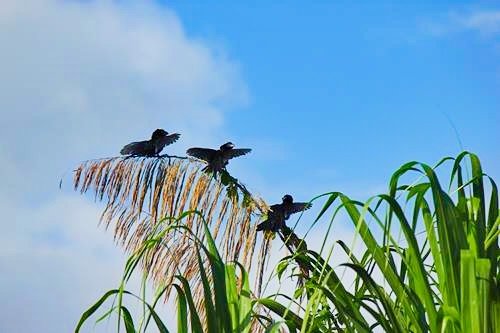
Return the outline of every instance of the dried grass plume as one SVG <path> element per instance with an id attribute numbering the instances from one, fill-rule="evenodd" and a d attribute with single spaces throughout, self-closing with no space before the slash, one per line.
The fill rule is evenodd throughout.
<path id="1" fill-rule="evenodd" d="M 97 200 L 105 203 L 105 208 L 100 219 L 107 229 L 113 228 L 115 240 L 130 253 L 140 248 L 144 241 L 168 226 L 171 218 L 175 218 L 187 211 L 199 211 L 201 215 L 190 214 L 180 222 L 192 231 L 198 238 L 203 239 L 202 216 L 208 225 L 223 257 L 228 261 L 238 260 L 250 273 L 256 245 L 256 235 L 255 220 L 269 208 L 262 199 L 251 196 L 244 186 L 238 183 L 234 186 L 227 186 L 200 170 L 202 165 L 192 160 L 166 157 L 156 158 L 129 158 L 116 157 L 82 162 L 74 172 L 73 188 L 82 193 L 92 192 Z M 183 274 L 196 288 L 198 271 L 195 248 L 187 233 L 178 231 L 165 233 L 161 243 L 157 245 L 145 255 L 142 262 L 144 268 L 158 285 L 165 285 L 171 282 L 175 274 Z M 256 290 L 260 290 L 260 284 L 257 280 Z M 265 257 L 266 253 L 260 253 L 260 258 Z M 264 267 L 259 263 L 256 267 Z M 257 272 L 258 277 L 263 272 Z"/>

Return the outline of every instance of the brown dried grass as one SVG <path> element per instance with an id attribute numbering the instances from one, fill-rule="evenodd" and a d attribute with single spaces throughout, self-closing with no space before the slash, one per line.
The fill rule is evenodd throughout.
<path id="1" fill-rule="evenodd" d="M 192 160 L 161 158 L 126 158 L 117 157 L 86 161 L 80 164 L 74 173 L 74 189 L 83 193 L 92 192 L 97 200 L 105 203 L 105 208 L 100 219 L 107 229 L 111 227 L 114 232 L 115 241 L 124 247 L 127 252 L 131 253 L 139 249 L 145 241 L 166 228 L 171 220 L 164 218 L 175 218 L 187 211 L 199 211 L 202 215 L 190 214 L 179 223 L 191 230 L 197 238 L 203 239 L 202 219 L 205 219 L 224 259 L 228 261 L 239 261 L 250 273 L 256 245 L 256 221 L 262 212 L 266 212 L 270 207 L 261 199 L 251 195 L 250 203 L 244 202 L 242 194 L 237 198 L 228 195 L 225 186 L 211 176 L 201 171 L 202 165 Z M 157 285 L 169 285 L 176 274 L 180 274 L 190 281 L 195 290 L 201 291 L 199 280 L 196 250 L 191 238 L 187 233 L 177 228 L 176 231 L 165 233 L 161 242 L 146 253 L 142 261 L 143 267 Z M 262 261 L 266 256 L 270 245 L 268 243 L 260 249 L 256 286 L 256 290 L 260 291 L 264 265 Z M 240 185 L 240 192 L 247 189 Z"/>

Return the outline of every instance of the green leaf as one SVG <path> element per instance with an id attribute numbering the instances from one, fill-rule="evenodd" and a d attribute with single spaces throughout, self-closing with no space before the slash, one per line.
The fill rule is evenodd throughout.
<path id="1" fill-rule="evenodd" d="M 287 260 L 283 260 L 278 263 L 276 270 L 278 278 L 279 279 L 281 280 L 281 277 L 284 272 L 288 266 L 289 265 L 289 261 Z"/>
<path id="2" fill-rule="evenodd" d="M 121 309 L 123 313 L 123 318 L 126 330 L 127 333 L 135 333 L 135 328 L 132 317 L 129 311 L 126 307 L 122 306 L 121 305 Z"/>
<path id="3" fill-rule="evenodd" d="M 79 321 L 75 330 L 75 333 L 79 332 L 81 327 L 88 318 L 97 311 L 98 308 L 111 296 L 118 293 L 120 291 L 116 289 L 112 290 L 110 290 L 103 295 L 99 300 L 83 313 Z"/>

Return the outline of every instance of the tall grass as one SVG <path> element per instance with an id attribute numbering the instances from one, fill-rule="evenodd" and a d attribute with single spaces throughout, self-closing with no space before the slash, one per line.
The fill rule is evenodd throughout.
<path id="1" fill-rule="evenodd" d="M 394 173 L 390 181 L 389 193 L 376 196 L 363 203 L 355 201 L 340 192 L 329 193 L 325 204 L 316 220 L 329 212 L 336 214 L 341 210 L 345 210 L 367 251 L 358 259 L 343 242 L 338 243 L 350 258 L 350 262 L 341 264 L 357 274 L 353 291 L 349 291 L 350 281 L 342 281 L 327 259 L 313 251 L 300 251 L 290 256 L 309 267 L 312 274 L 306 285 L 307 302 L 301 313 L 292 313 L 293 317 L 302 320 L 287 320 L 288 328 L 304 332 L 341 330 L 348 332 L 370 332 L 376 329 L 388 332 L 500 332 L 499 244 L 498 239 L 500 225 L 498 191 L 495 182 L 483 173 L 478 156 L 465 152 L 454 159 L 446 157 L 434 168 L 422 163 L 414 162 L 407 163 Z M 446 189 L 440 181 L 435 169 L 451 163 L 451 175 Z M 411 173 L 417 175 L 417 181 L 406 185 L 402 180 Z M 272 309 L 283 318 L 290 315 L 290 309 L 282 310 Z M 277 306 L 276 301 L 267 298 L 265 305 Z"/>
<path id="2" fill-rule="evenodd" d="M 178 217 L 185 211 L 203 211 L 203 216 L 192 214 L 185 217 L 183 224 L 201 240 L 204 236 L 202 219 L 204 219 L 218 245 L 224 259 L 241 263 L 247 271 L 251 271 L 256 248 L 256 231 L 253 222 L 268 208 L 265 202 L 257 196 L 251 196 L 243 185 L 225 172 L 222 182 L 201 171 L 202 165 L 196 161 L 185 158 L 109 158 L 85 161 L 76 168 L 74 175 L 74 189 L 82 193 L 92 192 L 96 200 L 103 201 L 105 205 L 100 221 L 113 230 L 116 241 L 129 253 L 134 253 L 157 232 L 166 226 L 160 222 L 165 217 Z M 140 264 L 156 283 L 170 285 L 179 270 L 188 281 L 198 281 L 196 289 L 201 291 L 201 282 L 198 278 L 197 254 L 182 229 L 175 232 L 165 233 L 161 244 L 157 244 L 141 260 Z M 259 257 L 265 258 L 262 246 Z M 172 290 L 168 287 L 167 294 Z"/>
<path id="3" fill-rule="evenodd" d="M 243 266 L 237 262 L 224 264 L 206 222 L 203 223 L 203 231 L 205 238 L 205 242 L 198 238 L 195 234 L 188 230 L 189 241 L 194 248 L 197 256 L 197 264 L 203 291 L 203 304 L 196 304 L 193 289 L 188 280 L 178 271 L 170 285 L 160 285 L 157 289 L 155 297 L 152 304 L 146 303 L 144 291 L 140 297 L 124 289 L 126 285 L 141 259 L 161 243 L 166 234 L 181 229 L 187 230 L 181 223 L 187 218 L 193 215 L 201 216 L 196 212 L 187 212 L 166 227 L 163 231 L 149 238 L 131 255 L 126 264 L 122 281 L 118 289 L 110 290 L 83 314 L 75 330 L 78 333 L 82 327 L 91 315 L 104 305 L 105 301 L 112 296 L 117 297 L 110 309 L 99 320 L 110 317 L 114 311 L 118 314 L 117 328 L 119 331 L 122 321 L 127 333 L 138 332 L 145 332 L 151 324 L 160 332 L 170 332 L 155 309 L 157 304 L 169 289 L 175 290 L 177 302 L 177 332 L 190 332 L 227 333 L 233 332 L 248 333 L 252 326 L 252 302 L 248 276 Z M 144 303 L 145 309 L 138 325 L 135 324 L 131 314 L 124 301 L 124 296 L 130 296 Z M 164 219 L 160 224 L 170 221 Z"/>
<path id="4" fill-rule="evenodd" d="M 300 239 L 291 229 L 279 234 L 291 252 L 276 266 L 277 276 L 283 280 L 287 270 L 304 281 L 291 295 L 281 293 L 264 297 L 250 291 L 250 282 L 245 268 L 234 260 L 220 255 L 208 224 L 203 218 L 207 212 L 179 214 L 177 219 L 164 219 L 157 221 L 143 241 L 136 246 L 127 264 L 120 288 L 109 292 L 83 315 L 77 329 L 112 295 L 117 295 L 117 301 L 105 315 L 117 312 L 128 332 L 145 330 L 152 318 L 159 331 L 168 332 L 159 315 L 153 309 L 169 287 L 176 290 L 179 332 L 246 332 L 252 331 L 335 332 L 500 332 L 499 240 L 500 226 L 498 191 L 495 182 L 483 172 L 477 155 L 465 152 L 454 158 L 445 158 L 434 167 L 418 162 L 407 163 L 397 170 L 390 179 L 388 193 L 375 196 L 364 202 L 356 201 L 339 192 L 328 193 L 313 199 L 324 202 L 321 211 L 311 224 L 316 228 L 322 218 L 329 215 L 333 224 L 342 212 L 347 215 L 355 233 L 366 250 L 360 254 L 340 240 L 333 245 L 329 235 L 333 225 L 328 226 L 323 245 L 319 251 L 309 250 L 306 239 Z M 142 324 L 135 327 L 130 311 L 124 306 L 125 286 L 132 272 L 142 261 L 158 251 L 158 247 L 168 247 L 168 238 L 182 230 L 194 256 L 195 274 L 190 274 L 188 280 L 178 264 L 172 267 L 173 280 L 157 283 L 159 290 L 151 305 L 146 303 Z M 349 257 L 349 262 L 339 263 L 332 255 L 334 245 L 342 250 Z M 353 272 L 354 280 L 345 280 L 339 272 L 346 269 Z M 186 224 L 196 215 L 201 227 Z M 446 165 L 450 171 L 445 184 L 442 180 Z M 223 220 L 220 225 L 232 222 Z M 145 296 L 138 297 L 145 303 Z"/>

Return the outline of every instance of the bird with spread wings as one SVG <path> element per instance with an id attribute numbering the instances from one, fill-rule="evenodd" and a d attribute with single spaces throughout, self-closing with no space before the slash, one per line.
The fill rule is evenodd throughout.
<path id="1" fill-rule="evenodd" d="M 120 152 L 123 155 L 128 155 L 134 157 L 158 157 L 163 148 L 173 143 L 179 139 L 180 134 L 176 133 L 170 134 L 162 129 L 156 129 L 152 134 L 152 136 L 150 140 L 141 141 L 137 142 L 133 142 L 123 147 Z"/>
<path id="2" fill-rule="evenodd" d="M 194 157 L 203 161 L 208 165 L 202 171 L 208 172 L 212 172 L 215 176 L 225 170 L 228 163 L 230 159 L 241 156 L 245 155 L 251 152 L 251 149 L 245 148 L 235 149 L 233 143 L 228 142 L 220 146 L 219 150 L 207 148 L 191 148 L 187 150 L 187 155 Z"/>
<path id="3" fill-rule="evenodd" d="M 293 214 L 304 211 L 308 209 L 312 206 L 310 203 L 298 202 L 294 202 L 292 195 L 286 194 L 282 199 L 282 203 L 270 206 L 270 210 L 267 214 L 267 219 L 258 225 L 257 226 L 257 231 L 271 231 L 276 232 L 286 227 L 285 221 Z"/>

